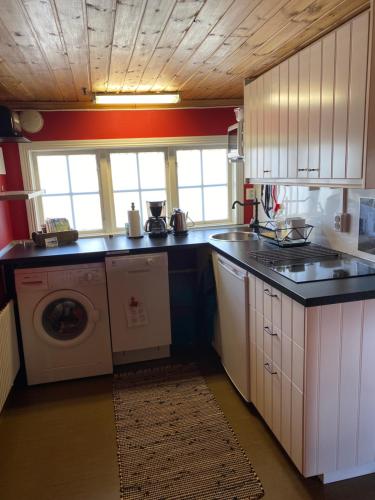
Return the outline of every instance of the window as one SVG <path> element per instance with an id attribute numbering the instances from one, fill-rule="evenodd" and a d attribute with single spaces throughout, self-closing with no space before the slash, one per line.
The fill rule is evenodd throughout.
<path id="1" fill-rule="evenodd" d="M 37 176 L 40 188 L 45 190 L 45 194 L 41 198 L 41 223 L 47 218 L 64 217 L 68 219 L 71 226 L 81 231 L 99 232 L 103 230 L 101 200 L 96 154 L 73 154 L 71 155 L 46 155 L 37 157 Z"/>
<path id="2" fill-rule="evenodd" d="M 176 150 L 178 193 L 179 205 L 183 210 L 187 211 L 192 219 L 197 222 L 202 222 L 223 221 L 228 220 L 228 167 L 226 153 L 226 149 L 189 149 L 189 150 Z"/>
<path id="3" fill-rule="evenodd" d="M 114 153 L 110 153 L 110 160 L 112 183 L 112 189 L 114 201 L 116 228 L 124 228 L 124 225 L 127 221 L 127 212 L 131 207 L 131 202 L 141 211 L 141 220 L 145 221 L 147 217 L 146 201 L 167 200 L 166 185 L 166 170 L 165 153 L 156 151 L 146 151 L 148 152 Z"/>
<path id="4" fill-rule="evenodd" d="M 29 221 L 31 231 L 38 230 L 46 218 L 67 217 L 72 227 L 84 234 L 111 234 L 123 232 L 132 203 L 140 210 L 143 223 L 148 219 L 146 201 L 166 200 L 168 215 L 176 206 L 187 212 L 196 225 L 231 222 L 232 212 L 229 208 L 232 198 L 232 175 L 228 175 L 228 166 L 224 138 L 170 138 L 168 145 L 157 139 L 142 140 L 142 147 L 139 140 L 113 140 L 109 148 L 109 141 L 95 141 L 95 148 L 88 142 L 68 141 L 64 143 L 41 143 L 21 144 L 20 149 L 25 189 L 44 189 L 46 194 L 30 202 Z"/>

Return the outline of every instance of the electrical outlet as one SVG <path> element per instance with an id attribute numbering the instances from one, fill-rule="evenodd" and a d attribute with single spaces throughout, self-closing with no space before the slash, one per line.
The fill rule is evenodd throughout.
<path id="1" fill-rule="evenodd" d="M 338 232 L 348 232 L 350 227 L 350 214 L 346 213 L 336 213 L 334 219 L 334 230 Z"/>

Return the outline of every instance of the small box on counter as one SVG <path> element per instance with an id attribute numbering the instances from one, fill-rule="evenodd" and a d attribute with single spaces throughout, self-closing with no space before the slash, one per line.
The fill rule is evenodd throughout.
<path id="1" fill-rule="evenodd" d="M 32 232 L 32 238 L 36 246 L 45 248 L 59 246 L 68 245 L 73 243 L 78 240 L 79 235 L 77 230 L 71 230 L 67 231 L 63 231 L 43 233 Z"/>

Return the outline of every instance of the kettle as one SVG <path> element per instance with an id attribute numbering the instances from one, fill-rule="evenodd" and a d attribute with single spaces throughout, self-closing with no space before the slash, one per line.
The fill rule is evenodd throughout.
<path id="1" fill-rule="evenodd" d="M 173 229 L 174 234 L 177 235 L 183 235 L 187 233 L 188 231 L 188 223 L 187 225 L 188 214 L 184 212 L 180 209 L 179 208 L 175 208 L 172 213 L 169 224 Z"/>

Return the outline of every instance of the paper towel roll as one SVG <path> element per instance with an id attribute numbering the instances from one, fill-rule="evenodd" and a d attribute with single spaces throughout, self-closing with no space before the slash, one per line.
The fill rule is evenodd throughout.
<path id="1" fill-rule="evenodd" d="M 139 237 L 143 235 L 141 226 L 140 215 L 138 210 L 130 210 L 128 211 L 129 233 L 128 237 Z"/>

